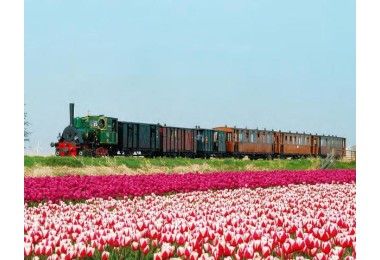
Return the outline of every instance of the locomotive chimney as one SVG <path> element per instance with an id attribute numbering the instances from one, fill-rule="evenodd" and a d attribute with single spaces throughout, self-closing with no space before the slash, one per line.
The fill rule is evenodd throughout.
<path id="1" fill-rule="evenodd" d="M 74 114 L 74 103 L 70 103 L 70 126 L 73 126 Z"/>

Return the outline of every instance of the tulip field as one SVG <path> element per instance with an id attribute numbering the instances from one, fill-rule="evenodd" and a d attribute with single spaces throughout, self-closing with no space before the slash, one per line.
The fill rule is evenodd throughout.
<path id="1" fill-rule="evenodd" d="M 216 259 L 356 259 L 356 170 L 284 170 L 277 171 L 220 172 L 210 173 L 162 174 L 91 176 L 73 176 L 24 178 L 24 259 Z"/>

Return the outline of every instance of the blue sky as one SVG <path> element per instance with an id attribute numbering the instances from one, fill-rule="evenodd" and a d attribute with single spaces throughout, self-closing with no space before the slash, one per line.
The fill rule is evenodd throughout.
<path id="1" fill-rule="evenodd" d="M 75 102 L 75 116 L 83 116 L 89 113 L 110 115 L 124 121 L 135 121 L 189 127 L 197 125 L 207 128 L 223 125 L 336 135 L 346 137 L 348 145 L 356 145 L 356 37 L 355 0 L 318 1 L 151 1 L 26 1 L 24 3 L 24 99 L 32 133 L 26 152 L 40 144 L 43 153 L 54 153 L 49 145 L 69 122 L 69 102 Z"/>

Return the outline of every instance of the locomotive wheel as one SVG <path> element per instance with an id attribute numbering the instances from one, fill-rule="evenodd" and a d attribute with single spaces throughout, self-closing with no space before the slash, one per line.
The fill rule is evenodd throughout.
<path id="1" fill-rule="evenodd" d="M 108 154 L 108 150 L 106 148 L 100 147 L 98 148 L 97 148 L 95 152 L 95 156 L 107 156 Z"/>

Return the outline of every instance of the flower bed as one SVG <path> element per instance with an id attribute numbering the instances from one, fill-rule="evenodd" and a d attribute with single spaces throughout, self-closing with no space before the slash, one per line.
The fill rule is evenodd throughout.
<path id="1" fill-rule="evenodd" d="M 122 198 L 126 196 L 141 196 L 154 193 L 158 195 L 174 192 L 184 192 L 199 191 L 242 188 L 246 187 L 251 188 L 278 186 L 301 183 L 309 184 L 338 182 L 342 183 L 355 181 L 356 175 L 356 170 L 322 170 L 300 171 L 287 171 L 261 171 L 239 172 L 225 172 L 202 174 L 198 173 L 176 174 L 126 175 L 94 176 L 73 176 L 30 178 L 24 178 L 24 196 L 25 202 L 39 202 L 43 200 L 50 200 L 54 202 L 61 200 L 69 200 L 78 201 L 91 198 Z"/>
<path id="2" fill-rule="evenodd" d="M 197 189 L 206 189 L 209 183 L 224 190 L 191 191 L 164 196 L 150 195 L 128 199 L 89 199 L 85 203 L 67 204 L 61 202 L 57 204 L 50 202 L 34 207 L 24 206 L 24 255 L 31 259 L 36 256 L 51 259 L 69 259 L 91 257 L 98 259 L 132 259 L 136 257 L 147 259 L 167 259 L 171 258 L 190 259 L 279 259 L 284 258 L 311 259 L 341 259 L 350 255 L 355 257 L 356 235 L 355 205 L 356 193 L 355 183 L 303 184 L 251 189 L 237 187 L 246 185 L 250 187 L 259 185 L 262 178 L 273 177 L 266 180 L 267 186 L 279 185 L 280 181 L 287 185 L 289 180 L 278 180 L 274 176 L 286 174 L 290 177 L 298 176 L 297 182 L 312 182 L 318 180 L 320 171 L 314 171 L 306 180 L 300 177 L 306 172 L 279 172 L 275 175 L 268 173 L 244 173 L 238 178 L 233 174 L 221 173 L 210 176 L 226 176 L 233 179 L 231 187 L 220 179 L 198 183 Z M 85 177 L 77 178 L 75 189 L 89 187 Z M 190 181 L 196 176 L 198 181 L 203 180 L 205 175 L 186 175 L 180 176 Z M 162 182 L 173 190 L 179 185 L 172 181 Z M 348 181 L 352 181 L 352 172 L 343 171 Z M 118 185 L 116 182 L 106 182 L 107 191 L 111 191 L 110 184 Z M 148 191 L 145 186 L 140 189 L 138 196 Z M 90 178 L 94 183 L 98 186 L 98 179 Z M 190 186 L 185 185 L 182 191 L 186 191 Z M 156 193 L 160 185 L 153 186 Z M 171 177 L 162 175 L 163 179 Z M 153 176 L 142 176 L 149 179 Z M 100 180 L 108 180 L 104 176 Z M 135 181 L 130 186 L 135 187 Z"/>

